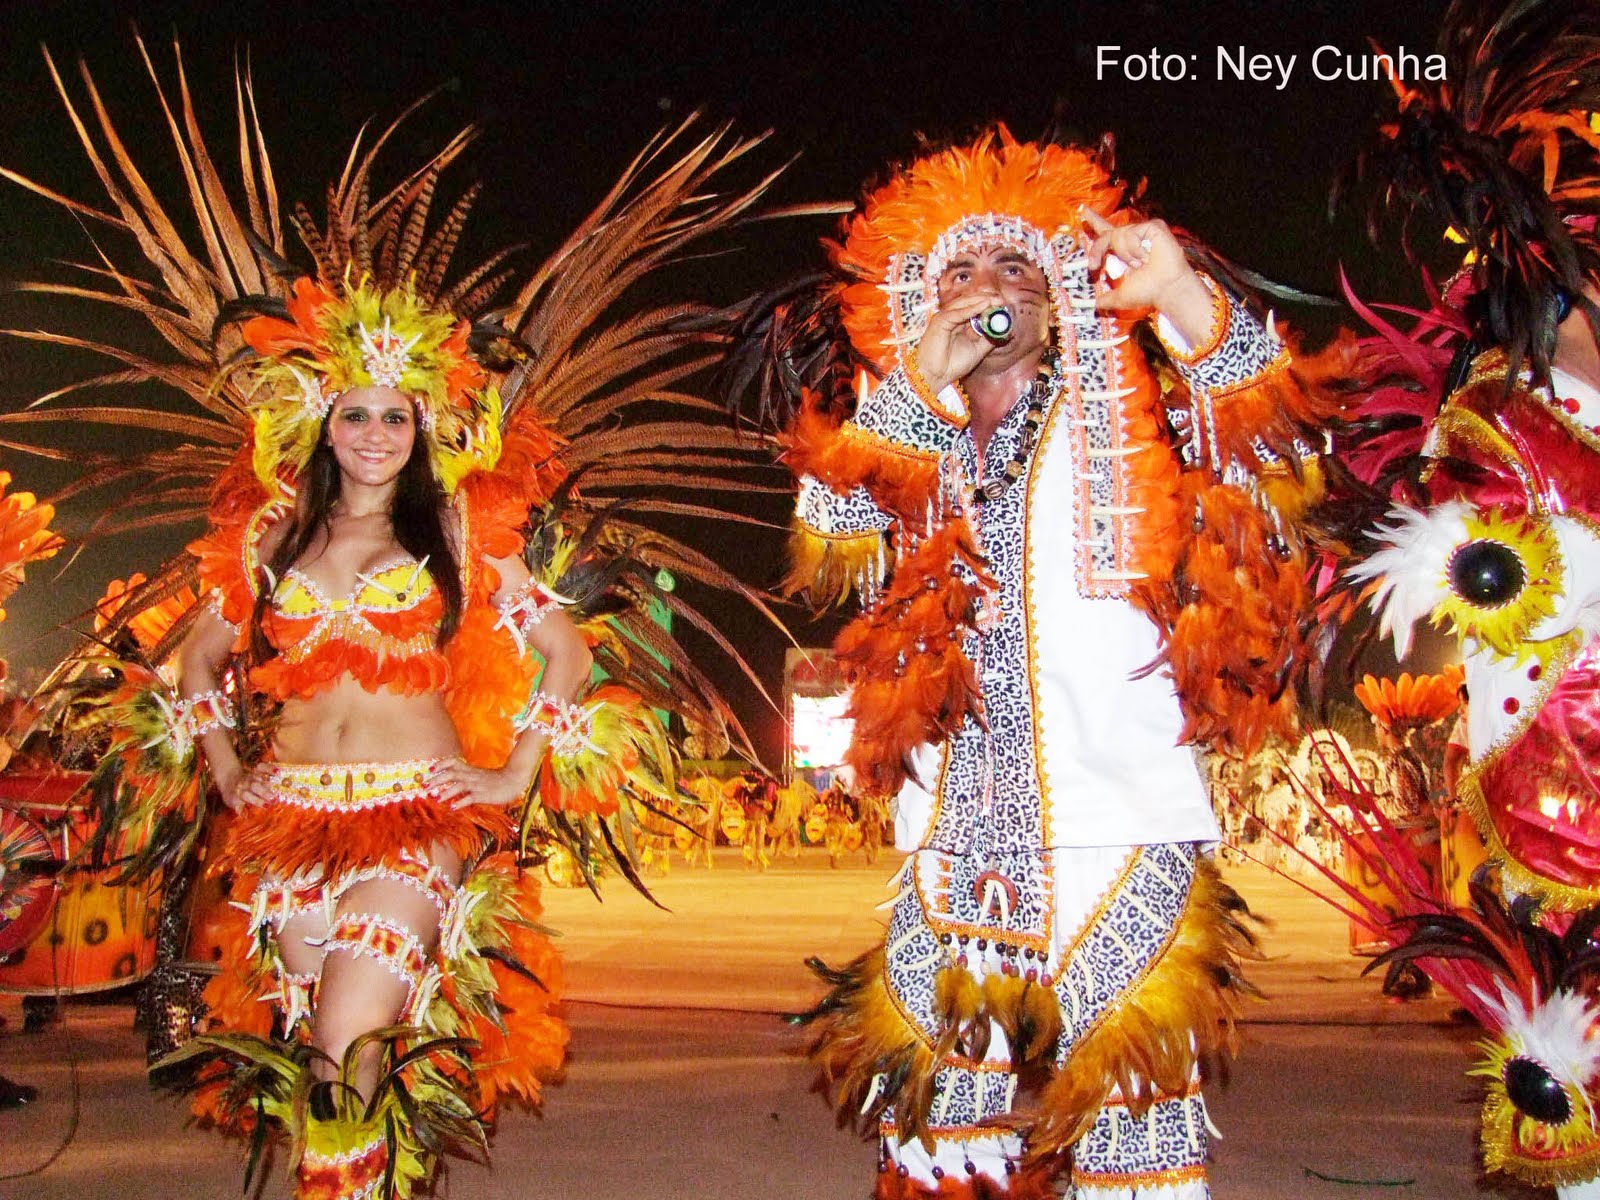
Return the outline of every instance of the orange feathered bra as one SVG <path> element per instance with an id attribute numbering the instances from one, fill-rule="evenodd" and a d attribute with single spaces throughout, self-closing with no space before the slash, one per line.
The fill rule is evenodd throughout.
<path id="1" fill-rule="evenodd" d="M 488 560 L 513 557 L 523 550 L 521 531 L 531 507 L 546 500 L 564 475 L 556 460 L 558 439 L 539 423 L 524 418 L 507 430 L 496 470 L 467 475 L 450 503 L 461 524 L 464 606 L 458 631 L 442 650 L 435 645 L 443 605 L 426 565 L 405 558 L 368 574 L 349 597 L 329 597 L 303 573 L 292 570 L 273 583 L 273 600 L 263 618 L 263 631 L 280 655 L 252 668 L 249 686 L 279 700 L 308 697 L 342 677 L 354 678 L 368 689 L 409 693 L 442 692 L 468 761 L 485 766 L 503 765 L 515 741 L 512 722 L 534 684 L 540 666 L 520 652 L 491 604 L 501 579 Z M 257 551 L 264 532 L 289 513 L 286 504 L 270 499 L 253 471 L 250 447 L 243 449 L 214 487 L 207 534 L 188 546 L 198 563 L 202 591 L 221 618 L 240 630 L 235 650 L 244 652 L 259 591 L 267 582 Z"/>
<path id="2" fill-rule="evenodd" d="M 274 588 L 262 622 L 266 639 L 281 654 L 251 670 L 251 684 L 276 699 L 308 698 L 342 677 L 352 677 L 369 691 L 385 690 L 413 695 L 443 689 L 449 678 L 448 663 L 436 643 L 443 612 L 442 598 L 425 564 L 407 558 L 364 575 L 348 596 L 330 596 L 306 573 L 292 567 Z M 247 561 L 254 557 L 248 541 L 243 548 Z M 259 563 L 250 576 L 260 577 Z"/>

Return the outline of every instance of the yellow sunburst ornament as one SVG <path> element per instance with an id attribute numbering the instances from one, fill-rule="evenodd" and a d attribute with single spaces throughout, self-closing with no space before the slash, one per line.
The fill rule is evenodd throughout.
<path id="1" fill-rule="evenodd" d="M 1557 536 L 1548 523 L 1529 516 L 1505 516 L 1498 507 L 1467 514 L 1464 521 L 1467 538 L 1451 552 L 1445 568 L 1448 595 L 1434 610 L 1431 621 L 1437 627 L 1448 622 L 1451 631 L 1464 638 L 1471 638 L 1505 657 L 1523 658 L 1538 651 L 1529 638 L 1539 623 L 1554 614 L 1562 589 L 1562 567 Z"/>
<path id="2" fill-rule="evenodd" d="M 1581 994 L 1562 990 L 1530 1006 L 1502 981 L 1498 998 L 1483 996 L 1500 1017 L 1500 1035 L 1479 1043 L 1486 1056 L 1470 1074 L 1487 1079 L 1480 1137 L 1486 1166 L 1541 1186 L 1558 1186 L 1590 1179 L 1600 1161 L 1600 1131 L 1594 1101 L 1594 1089 L 1600 1082 L 1600 1040 L 1596 1039 L 1594 1003 Z"/>
<path id="3" fill-rule="evenodd" d="M 1500 508 L 1478 509 L 1462 501 L 1450 501 L 1423 511 L 1399 505 L 1373 533 L 1385 546 L 1351 569 L 1351 577 L 1375 583 L 1370 603 L 1381 613 L 1381 632 L 1393 635 L 1398 659 L 1408 654 L 1414 624 L 1426 616 L 1430 623 L 1497 655 L 1520 661 L 1532 655 L 1547 663 L 1570 644 L 1570 636 L 1533 641 L 1535 629 L 1555 613 L 1563 593 L 1564 573 L 1559 535 L 1552 520 L 1503 512 Z"/>

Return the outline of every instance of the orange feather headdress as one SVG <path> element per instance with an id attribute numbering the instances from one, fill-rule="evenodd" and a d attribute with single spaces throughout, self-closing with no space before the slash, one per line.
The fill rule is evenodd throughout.
<path id="1" fill-rule="evenodd" d="M 1067 256 L 1078 243 L 1082 209 L 1087 207 L 1110 220 L 1124 193 L 1098 155 L 1082 148 L 1019 142 L 1001 125 L 967 145 L 953 147 L 914 162 L 867 197 L 833 254 L 834 266 L 856 281 L 842 290 L 842 321 L 855 348 L 884 371 L 892 368 L 903 348 L 916 344 L 938 304 L 937 283 L 944 266 L 961 250 L 999 243 L 1016 248 L 1043 269 L 1056 300 L 1058 324 L 1063 323 L 1061 278 Z"/>
<path id="2" fill-rule="evenodd" d="M 468 351 L 469 323 L 446 310 L 429 305 L 409 284 L 383 289 L 367 279 L 333 288 L 320 279 L 298 278 L 286 306 L 286 316 L 258 315 L 245 322 L 241 331 L 245 344 L 256 353 L 249 399 L 254 427 L 253 461 L 257 478 L 272 493 L 286 487 L 306 466 L 334 399 L 345 390 L 374 385 L 392 387 L 412 397 L 436 475 L 448 495 L 468 472 L 492 469 L 500 452 L 501 402 L 484 368 Z"/>

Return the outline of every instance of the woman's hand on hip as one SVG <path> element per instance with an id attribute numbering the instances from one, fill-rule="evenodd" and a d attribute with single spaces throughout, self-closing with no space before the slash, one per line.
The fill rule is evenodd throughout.
<path id="1" fill-rule="evenodd" d="M 239 773 L 228 787 L 218 782 L 218 789 L 226 806 L 235 813 L 247 807 L 263 804 L 270 800 L 273 793 L 267 778 L 268 772 L 264 765 L 259 764 L 253 768 Z"/>
<path id="2" fill-rule="evenodd" d="M 476 767 L 456 757 L 439 760 L 428 776 L 428 785 L 457 807 L 476 805 L 507 807 L 519 804 L 525 797 L 531 782 L 522 772 L 507 768 L 495 769 Z"/>

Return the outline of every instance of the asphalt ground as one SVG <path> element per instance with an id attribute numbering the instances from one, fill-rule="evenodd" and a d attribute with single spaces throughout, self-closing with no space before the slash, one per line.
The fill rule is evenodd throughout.
<path id="1" fill-rule="evenodd" d="M 801 961 L 811 953 L 837 963 L 868 947 L 878 935 L 892 859 L 831 869 L 819 850 L 758 873 L 724 850 L 711 870 L 679 864 L 650 879 L 665 912 L 616 885 L 601 903 L 585 892 L 548 890 L 546 921 L 562 932 L 573 1039 L 565 1079 L 548 1089 L 542 1114 L 506 1113 L 494 1140 L 492 1165 L 452 1164 L 436 1194 L 466 1200 L 511 1197 L 587 1200 L 748 1196 L 801 1200 L 869 1195 L 875 1149 L 835 1126 L 801 1054 L 806 1038 L 773 1015 L 805 1007 L 817 994 Z M 1213 1143 L 1213 1191 L 1221 1200 L 1534 1198 L 1551 1194 L 1482 1180 L 1474 1159 L 1478 1092 L 1467 1076 L 1477 1030 L 1452 1018 L 1448 999 L 1388 1002 L 1349 951 L 1344 920 L 1283 880 L 1246 866 L 1229 877 L 1272 924 L 1262 932 L 1269 958 L 1252 975 L 1269 997 L 1247 1012 L 1240 1059 L 1207 1093 L 1221 1138 Z M 37 1034 L 18 1033 L 18 1004 L 0 999 L 9 1024 L 0 1037 L 0 1072 L 41 1089 L 39 1102 L 0 1116 L 0 1177 L 3 1200 L 170 1200 L 241 1195 L 240 1150 L 214 1135 L 187 1129 L 184 1105 L 150 1091 L 143 1077 L 143 1047 L 128 1004 L 70 1003 L 65 1020 Z M 279 1163 L 260 1195 L 286 1195 L 286 1177 Z"/>

